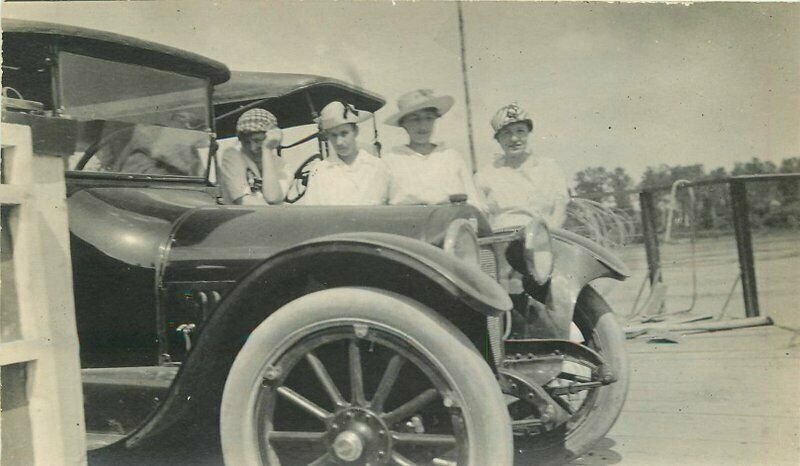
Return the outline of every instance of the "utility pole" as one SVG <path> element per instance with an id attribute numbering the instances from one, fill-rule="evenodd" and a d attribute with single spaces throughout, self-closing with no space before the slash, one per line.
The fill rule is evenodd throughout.
<path id="1" fill-rule="evenodd" d="M 462 72 L 462 76 L 465 95 L 465 99 L 467 120 L 468 136 L 470 155 L 473 173 L 477 170 L 477 166 L 473 134 L 472 115 L 470 93 L 469 89 L 465 39 L 463 14 L 461 1 L 456 2 L 458 17 L 460 48 L 460 53 Z"/>

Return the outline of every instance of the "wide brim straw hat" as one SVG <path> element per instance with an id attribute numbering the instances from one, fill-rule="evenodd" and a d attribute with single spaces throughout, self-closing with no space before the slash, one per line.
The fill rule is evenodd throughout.
<path id="1" fill-rule="evenodd" d="M 398 100 L 398 112 L 394 114 L 385 120 L 385 124 L 395 126 L 400 126 L 400 121 L 406 116 L 417 111 L 428 108 L 435 108 L 439 116 L 443 115 L 453 107 L 454 99 L 450 96 L 435 96 L 432 90 L 424 89 L 420 89 L 403 94 Z"/>
<path id="2" fill-rule="evenodd" d="M 324 131 L 340 125 L 350 123 L 357 124 L 372 118 L 372 113 L 362 110 L 357 110 L 351 105 L 343 103 L 338 101 L 334 101 L 325 106 L 320 112 L 317 122 L 320 130 Z"/>

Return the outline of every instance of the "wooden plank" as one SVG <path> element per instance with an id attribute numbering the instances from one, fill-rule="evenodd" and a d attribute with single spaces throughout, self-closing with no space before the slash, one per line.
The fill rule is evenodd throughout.
<path id="1" fill-rule="evenodd" d="M 33 156 L 31 133 L 30 127 L 21 125 L 14 124 L 2 123 L 3 178 L 5 183 L 9 184 L 26 185 L 31 185 L 34 181 L 34 176 L 32 160 Z"/>
<path id="2" fill-rule="evenodd" d="M 6 195 L 8 201 L 21 202 L 11 213 L 8 222 L 13 244 L 13 265 L 17 312 L 21 340 L 3 343 L 0 349 L 0 362 L 36 361 L 26 367 L 24 378 L 27 418 L 30 424 L 29 429 L 13 440 L 18 444 L 25 443 L 24 452 L 31 448 L 34 453 L 33 464 L 86 464 L 85 431 L 80 376 L 79 351 L 75 319 L 63 163 L 60 158 L 33 156 L 30 127 L 3 123 L 3 178 L 9 184 L 0 188 L 0 195 Z M 0 462 L 14 464 L 21 462 L 20 457 L 8 457 L 8 450 L 1 450 Z M 8 428 L 13 419 L 0 413 L 0 426 Z M 21 464 L 32 464 L 23 459 Z"/>
<path id="3" fill-rule="evenodd" d="M 0 184 L 0 204 L 5 205 L 18 205 L 23 203 L 30 199 L 31 193 L 30 194 L 31 189 L 27 186 L 3 184 Z"/>
<path id="4" fill-rule="evenodd" d="M 33 448 L 37 455 L 35 465 L 50 465 L 54 464 L 75 465 L 86 464 L 85 430 L 82 391 L 79 377 L 76 385 L 67 372 L 71 367 L 63 368 L 61 354 L 69 350 L 62 345 L 62 349 L 55 349 L 37 360 L 33 366 L 35 371 L 30 381 L 30 403 Z M 75 371 L 78 378 L 80 371 Z"/>
<path id="5" fill-rule="evenodd" d="M 42 340 L 17 340 L 19 341 L 6 342 L 0 343 L 0 366 L 33 361 L 39 359 L 53 349 L 52 345 Z"/>
<path id="6" fill-rule="evenodd" d="M 33 202 L 29 202 L 14 209 L 8 221 L 13 242 L 14 279 L 16 286 L 19 325 L 22 337 L 26 339 L 49 338 L 52 325 L 48 317 L 47 274 L 55 269 L 46 267 L 42 259 L 47 257 L 42 249 L 43 244 L 40 240 L 39 233 L 40 228 L 37 224 L 41 216 Z"/>
<path id="7" fill-rule="evenodd" d="M 644 330 L 649 332 L 666 330 L 678 333 L 696 331 L 720 331 L 741 328 L 772 325 L 773 321 L 768 317 L 763 316 L 759 317 L 753 317 L 710 322 L 706 321 L 685 323 L 679 322 L 662 322 L 638 324 L 629 325 L 624 328 L 626 332 L 638 332 Z"/>

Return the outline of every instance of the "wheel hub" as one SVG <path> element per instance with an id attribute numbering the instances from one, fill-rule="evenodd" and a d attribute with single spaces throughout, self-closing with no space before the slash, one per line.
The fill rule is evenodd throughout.
<path id="1" fill-rule="evenodd" d="M 390 456 L 391 438 L 388 428 L 382 420 L 368 409 L 352 407 L 338 412 L 330 423 L 328 435 L 330 449 L 335 458 L 345 462 L 353 462 L 375 464 L 385 464 Z"/>
<path id="2" fill-rule="evenodd" d="M 350 462 L 357 460 L 363 452 L 364 444 L 359 435 L 352 431 L 348 430 L 338 434 L 334 441 L 332 446 L 334 453 L 339 459 Z"/>

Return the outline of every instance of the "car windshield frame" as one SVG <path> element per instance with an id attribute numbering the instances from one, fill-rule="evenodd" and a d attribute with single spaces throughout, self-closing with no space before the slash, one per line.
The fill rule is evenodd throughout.
<path id="1" fill-rule="evenodd" d="M 152 173 L 123 171 L 108 171 L 85 169 L 85 164 L 70 165 L 67 170 L 71 175 L 88 176 L 95 178 L 116 178 L 173 181 L 177 180 L 214 185 L 211 181 L 216 145 L 214 138 L 213 80 L 208 76 L 193 74 L 118 59 L 103 53 L 96 53 L 90 48 L 54 41 L 53 52 L 55 64 L 51 78 L 53 82 L 55 108 L 59 114 L 92 126 L 92 123 L 105 122 L 155 130 L 162 128 L 167 131 L 182 131 L 186 133 L 196 133 L 198 137 L 202 134 L 207 140 L 200 162 L 200 169 L 191 174 Z M 156 92 L 161 86 L 150 86 L 151 92 L 143 92 L 139 89 L 129 93 L 128 103 L 130 107 L 128 114 L 120 113 L 115 105 L 119 99 L 91 103 L 83 108 L 72 105 L 76 100 L 69 93 L 73 86 L 68 77 L 74 71 L 67 68 L 81 62 L 103 64 L 106 71 L 137 70 L 140 75 L 173 82 L 171 93 Z M 167 110 L 160 109 L 164 115 L 173 114 L 169 119 L 138 118 L 136 112 L 159 107 L 161 97 L 167 99 Z M 175 115 L 182 113 L 190 107 L 193 118 L 183 126 L 176 122 Z M 185 83 L 189 89 L 177 89 L 174 83 Z M 85 147 L 86 151 L 99 149 L 90 142 Z M 115 89 L 113 82 L 105 93 L 110 96 L 108 89 Z M 122 80 L 118 87 L 124 87 L 126 82 Z M 74 115 L 69 112 L 77 109 L 81 110 Z M 93 104 L 96 113 L 90 113 Z"/>
<path id="2" fill-rule="evenodd" d="M 208 90 L 210 83 L 208 78 L 188 75 L 91 55 L 81 51 L 76 51 L 67 48 L 58 50 L 58 83 L 60 107 L 64 113 L 79 120 L 92 120 L 97 119 L 130 122 L 140 124 L 158 124 L 179 128 L 170 120 L 153 116 L 153 113 L 180 112 L 195 108 L 194 116 L 196 120 L 191 128 L 210 131 L 213 114 L 210 110 L 211 102 Z"/>

